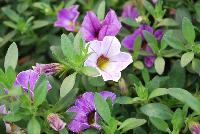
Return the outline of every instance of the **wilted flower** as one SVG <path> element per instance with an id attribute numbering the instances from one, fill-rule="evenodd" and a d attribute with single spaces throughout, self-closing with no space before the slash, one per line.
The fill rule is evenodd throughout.
<path id="1" fill-rule="evenodd" d="M 121 45 L 117 38 L 113 36 L 106 36 L 103 40 L 103 41 L 94 40 L 94 41 L 89 42 L 89 46 L 88 53 L 90 54 L 88 58 L 85 62 L 85 66 L 90 66 L 96 68 L 102 76 L 105 81 L 110 80 L 116 81 L 116 82 L 120 79 L 121 75 L 121 71 L 126 68 L 129 64 L 133 62 L 132 57 L 130 54 L 123 52 L 120 51 Z"/>
<path id="2" fill-rule="evenodd" d="M 94 12 L 91 11 L 87 12 L 86 16 L 84 18 L 83 22 L 81 26 L 81 30 L 86 41 L 99 40 L 104 40 L 102 39 L 106 36 L 115 36 L 119 32 L 121 28 L 121 24 L 117 17 L 117 16 L 114 10 L 110 9 L 110 10 L 107 14 L 104 20 L 101 22 L 94 13 Z"/>
<path id="3" fill-rule="evenodd" d="M 62 65 L 58 63 L 44 64 L 38 64 L 37 62 L 36 66 L 33 66 L 33 70 L 39 74 L 42 74 L 43 73 L 47 75 L 51 75 L 59 72 L 63 69 L 63 66 Z"/>
<path id="4" fill-rule="evenodd" d="M 200 124 L 198 123 L 192 123 L 190 126 L 190 130 L 192 134 L 200 134 Z"/>
<path id="5" fill-rule="evenodd" d="M 14 84 L 15 86 L 19 85 L 27 92 L 31 91 L 30 92 L 30 95 L 32 99 L 34 95 L 34 90 L 36 83 L 39 78 L 40 75 L 36 72 L 32 70 L 25 70 L 27 71 L 23 71 L 18 74 L 16 78 L 16 80 Z M 52 88 L 49 82 L 48 83 L 48 90 L 50 90 Z"/>
<path id="6" fill-rule="evenodd" d="M 91 128 L 101 129 L 101 125 L 97 123 L 100 119 L 100 115 L 96 112 L 96 109 L 94 101 L 94 93 L 90 92 L 87 92 L 78 97 L 78 98 L 75 103 L 75 106 L 73 106 L 66 111 L 69 112 L 75 112 L 76 114 L 76 115 L 73 119 L 69 124 L 68 127 L 71 131 L 76 132 L 80 132 L 86 129 Z M 111 98 L 113 105 L 115 102 L 116 96 L 114 93 L 106 91 L 101 91 L 100 94 L 105 100 L 109 97 Z"/>
<path id="7" fill-rule="evenodd" d="M 67 8 L 61 9 L 57 15 L 57 20 L 54 24 L 54 26 L 59 27 L 64 27 L 66 30 L 71 31 L 75 31 L 76 29 L 76 21 L 79 15 L 78 8 L 78 6 L 76 5 L 72 5 L 71 7 Z"/>
<path id="8" fill-rule="evenodd" d="M 144 37 L 143 32 L 146 31 L 150 32 L 150 33 L 154 34 L 154 35 L 158 41 L 160 41 L 163 35 L 163 31 L 160 29 L 159 29 L 155 31 L 154 31 L 152 27 L 149 26 L 144 24 L 143 26 L 142 24 L 139 28 L 135 30 L 133 34 L 127 36 L 123 39 L 122 44 L 131 51 L 134 51 L 134 43 L 135 39 L 139 36 L 141 36 L 142 40 L 142 49 L 145 51 L 153 54 L 152 50 L 149 46 L 147 42 Z M 147 67 L 152 67 L 152 64 L 153 66 L 155 60 L 155 56 L 145 56 L 144 59 L 144 63 L 145 63 Z"/>
<path id="9" fill-rule="evenodd" d="M 139 12 L 138 12 L 137 8 L 130 3 L 126 3 L 128 4 L 125 4 L 123 8 L 122 17 L 129 18 L 133 20 L 134 20 L 139 16 Z"/>
<path id="10" fill-rule="evenodd" d="M 51 127 L 56 131 L 59 131 L 63 129 L 66 125 L 67 124 L 62 121 L 64 120 L 61 120 L 59 116 L 56 114 L 52 113 L 48 115 L 47 118 L 48 122 L 49 122 Z"/>

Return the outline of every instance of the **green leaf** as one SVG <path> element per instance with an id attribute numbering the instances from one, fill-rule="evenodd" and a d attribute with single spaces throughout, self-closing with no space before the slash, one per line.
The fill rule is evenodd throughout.
<path id="1" fill-rule="evenodd" d="M 140 110 L 146 115 L 150 117 L 154 117 L 159 118 L 164 120 L 168 120 L 172 118 L 172 112 L 166 105 L 158 103 L 149 103 L 151 104 L 147 104 L 141 107 Z"/>
<path id="2" fill-rule="evenodd" d="M 195 58 L 192 60 L 192 69 L 197 73 L 200 75 L 200 60 Z"/>
<path id="3" fill-rule="evenodd" d="M 62 98 L 69 93 L 74 86 L 76 78 L 77 73 L 76 72 L 70 75 L 64 79 L 61 85 L 60 92 L 60 97 Z"/>
<path id="4" fill-rule="evenodd" d="M 106 5 L 105 0 L 102 0 L 99 5 L 97 11 L 97 15 L 100 20 L 103 20 L 105 15 L 105 7 Z"/>
<path id="5" fill-rule="evenodd" d="M 166 41 L 168 45 L 175 49 L 181 50 L 185 50 L 185 47 L 181 41 L 177 38 L 176 39 L 176 35 L 173 34 L 175 33 L 171 30 L 169 31 L 167 31 L 164 35 L 163 37 L 165 41 Z"/>
<path id="6" fill-rule="evenodd" d="M 37 80 L 36 85 L 34 91 L 34 104 L 36 107 L 40 105 L 45 101 L 47 94 L 48 91 L 47 84 L 46 76 L 44 74 L 40 76 L 39 80 Z"/>
<path id="7" fill-rule="evenodd" d="M 111 114 L 108 103 L 104 100 L 100 94 L 96 93 L 95 92 L 95 96 L 94 101 L 95 99 L 95 104 L 97 111 L 99 114 L 107 124 L 109 124 L 111 119 Z"/>
<path id="8" fill-rule="evenodd" d="M 24 116 L 23 113 L 15 112 L 17 113 L 12 112 L 14 113 L 7 114 L 7 115 L 3 117 L 4 120 L 10 122 L 16 122 L 22 119 L 23 119 Z"/>
<path id="9" fill-rule="evenodd" d="M 178 26 L 178 24 L 174 19 L 170 18 L 165 18 L 160 22 L 158 23 L 157 27 L 166 26 Z"/>
<path id="10" fill-rule="evenodd" d="M 132 104 L 132 102 L 133 98 L 127 96 L 123 96 L 121 97 L 117 97 L 116 102 L 114 103 L 121 104 Z"/>
<path id="11" fill-rule="evenodd" d="M 82 133 L 84 134 L 98 134 L 98 130 L 94 129 L 87 129 L 87 130 Z"/>
<path id="12" fill-rule="evenodd" d="M 154 8 L 151 3 L 146 0 L 144 2 L 144 6 L 149 13 L 153 16 L 154 16 Z"/>
<path id="13" fill-rule="evenodd" d="M 130 26 L 135 28 L 139 27 L 139 24 L 135 21 L 129 18 L 122 18 L 121 21 L 123 23 Z"/>
<path id="14" fill-rule="evenodd" d="M 149 99 L 150 99 L 160 96 L 168 94 L 168 90 L 165 88 L 158 88 L 154 90 L 153 90 L 149 96 L 148 100 Z"/>
<path id="15" fill-rule="evenodd" d="M 137 36 L 137 37 L 134 42 L 134 49 L 133 56 L 134 60 L 138 60 L 137 59 L 139 55 L 139 52 L 141 47 L 142 39 L 141 41 L 141 36 Z"/>
<path id="16" fill-rule="evenodd" d="M 151 32 L 144 31 L 143 34 L 148 43 L 148 45 L 152 48 L 154 53 L 157 54 L 159 50 L 158 45 L 157 39 L 154 37 L 155 36 L 150 33 Z"/>
<path id="17" fill-rule="evenodd" d="M 189 45 L 193 45 L 195 38 L 195 32 L 194 27 L 191 22 L 188 18 L 184 17 L 182 23 L 182 30 L 184 38 L 191 44 Z"/>
<path id="18" fill-rule="evenodd" d="M 164 132 L 170 132 L 170 130 L 168 124 L 163 120 L 158 118 L 150 117 L 150 120 L 153 125 L 159 130 L 163 131 Z"/>
<path id="19" fill-rule="evenodd" d="M 55 111 L 53 112 L 56 112 L 66 109 L 66 107 L 68 107 L 73 104 L 76 97 L 76 93 L 77 94 L 79 89 L 77 88 L 73 88 L 75 89 L 72 89 L 69 93 L 59 100 L 60 101 L 56 103 L 56 105 L 51 109 Z"/>
<path id="20" fill-rule="evenodd" d="M 181 131 L 182 126 L 183 128 L 184 122 L 184 117 L 183 113 L 181 109 L 178 109 L 174 112 L 171 122 L 173 125 L 173 130 L 179 131 L 180 129 Z"/>
<path id="21" fill-rule="evenodd" d="M 91 84 L 93 86 L 97 87 L 101 87 L 105 85 L 105 82 L 102 77 L 90 77 L 88 78 L 89 84 Z"/>
<path id="22" fill-rule="evenodd" d="M 45 20 L 37 20 L 33 22 L 33 24 L 32 29 L 36 29 L 44 27 L 50 24 L 50 22 Z"/>
<path id="23" fill-rule="evenodd" d="M 199 11 L 200 7 L 200 2 L 199 1 L 195 4 L 194 8 L 195 6 L 195 10 L 198 17 L 200 20 L 200 9 Z"/>
<path id="24" fill-rule="evenodd" d="M 59 134 L 69 134 L 67 130 L 66 129 L 65 127 L 64 129 L 61 130 L 60 129 Z"/>
<path id="25" fill-rule="evenodd" d="M 68 62 L 73 62 L 75 58 L 75 54 L 73 44 L 68 36 L 64 34 L 62 34 L 61 37 L 61 46 L 64 56 L 70 61 Z"/>
<path id="26" fill-rule="evenodd" d="M 88 76 L 95 77 L 99 75 L 99 73 L 97 69 L 92 67 L 86 66 L 87 67 L 83 67 L 82 70 L 83 73 Z"/>
<path id="27" fill-rule="evenodd" d="M 147 84 L 150 80 L 150 76 L 147 68 L 144 68 L 142 71 L 142 76 L 144 80 L 145 84 Z"/>
<path id="28" fill-rule="evenodd" d="M 9 66 L 13 68 L 14 69 L 15 69 L 17 64 L 18 58 L 18 49 L 16 43 L 12 43 L 8 49 L 5 57 L 4 66 L 5 70 L 7 70 Z"/>
<path id="29" fill-rule="evenodd" d="M 41 127 L 39 123 L 35 117 L 31 117 L 33 118 L 28 122 L 27 131 L 28 129 L 28 134 L 40 134 L 41 131 Z"/>
<path id="30" fill-rule="evenodd" d="M 53 55 L 56 59 L 57 60 L 62 63 L 66 63 L 65 59 L 66 59 L 60 47 L 56 46 L 51 46 L 50 48 L 52 52 Z"/>
<path id="31" fill-rule="evenodd" d="M 181 58 L 181 66 L 184 67 L 190 63 L 193 59 L 194 57 L 194 53 L 192 52 L 186 52 L 188 53 L 184 53 Z"/>
<path id="32" fill-rule="evenodd" d="M 3 7 L 2 10 L 5 15 L 10 19 L 15 22 L 19 22 L 20 18 L 20 16 L 13 10 L 9 8 L 11 7 Z"/>
<path id="33" fill-rule="evenodd" d="M 186 90 L 179 88 L 170 88 L 169 91 L 169 95 L 170 95 L 180 101 L 184 103 L 185 104 L 186 104 L 190 107 L 195 111 L 198 113 L 200 113 L 200 101 L 196 98 L 189 92 Z"/>
<path id="34" fill-rule="evenodd" d="M 154 63 L 155 68 L 157 73 L 160 75 L 164 72 L 165 64 L 165 60 L 161 57 L 157 57 Z"/>
<path id="35" fill-rule="evenodd" d="M 170 87 L 180 87 L 180 88 L 184 87 L 186 79 L 186 73 L 184 68 L 182 68 L 179 61 L 178 61 L 173 64 L 171 69 L 168 75 L 169 76 L 168 85 Z"/>
<path id="36" fill-rule="evenodd" d="M 146 120 L 144 119 L 128 118 L 130 119 L 127 119 L 122 123 L 118 129 L 119 130 L 123 129 L 122 130 L 122 134 L 123 133 L 129 130 L 133 129 L 142 125 L 146 123 Z"/>

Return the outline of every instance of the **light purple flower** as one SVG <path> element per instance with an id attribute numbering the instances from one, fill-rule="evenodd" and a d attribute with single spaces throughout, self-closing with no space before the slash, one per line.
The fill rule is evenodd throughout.
<path id="1" fill-rule="evenodd" d="M 5 105 L 0 105 L 0 113 L 3 114 L 8 114 L 8 112 Z"/>
<path id="2" fill-rule="evenodd" d="M 63 69 L 63 66 L 62 65 L 58 63 L 44 64 L 38 64 L 37 62 L 36 66 L 33 66 L 33 70 L 39 74 L 43 74 L 43 73 L 47 75 L 51 75 L 59 72 Z"/>
<path id="3" fill-rule="evenodd" d="M 152 54 L 153 54 L 153 52 L 151 48 L 149 46 L 147 42 L 144 37 L 143 32 L 146 31 L 150 32 L 150 33 L 154 34 L 154 35 L 159 42 L 162 38 L 163 34 L 163 30 L 159 29 L 155 31 L 154 31 L 152 27 L 149 26 L 144 24 L 145 25 L 141 25 L 138 29 L 135 30 L 133 34 L 127 36 L 122 40 L 122 44 L 131 51 L 134 51 L 134 43 L 135 39 L 139 36 L 141 36 L 142 40 L 142 48 L 143 50 Z M 152 67 L 154 63 L 155 59 L 155 56 L 145 56 L 144 58 L 144 62 L 147 67 Z"/>
<path id="4" fill-rule="evenodd" d="M 193 122 L 191 126 L 190 124 L 190 130 L 192 134 L 200 134 L 200 124 L 195 122 L 194 124 Z"/>
<path id="5" fill-rule="evenodd" d="M 158 1 L 159 0 L 152 0 L 153 4 L 156 4 Z"/>
<path id="6" fill-rule="evenodd" d="M 86 16 L 84 18 L 83 22 L 81 26 L 81 30 L 86 41 L 98 40 L 102 41 L 105 36 L 115 36 L 119 32 L 121 28 L 121 24 L 114 10 L 110 9 L 110 10 L 107 14 L 104 20 L 101 22 L 94 13 L 94 12 L 91 11 L 87 12 Z"/>
<path id="7" fill-rule="evenodd" d="M 123 8 L 122 17 L 129 18 L 133 20 L 135 20 L 139 15 L 139 13 L 136 7 L 135 8 L 132 4 L 128 3 L 126 4 L 125 4 Z"/>
<path id="8" fill-rule="evenodd" d="M 96 68 L 102 76 L 104 80 L 104 81 L 111 80 L 116 81 L 116 82 L 120 79 L 121 75 L 121 71 L 126 68 L 129 64 L 133 62 L 132 57 L 129 53 L 122 52 L 120 51 L 121 45 L 119 41 L 116 37 L 112 36 L 106 36 L 103 40 L 103 41 L 94 40 L 94 41 L 89 42 L 89 46 L 88 53 L 90 54 L 86 61 L 84 62 L 85 66 L 90 66 Z"/>
<path id="9" fill-rule="evenodd" d="M 66 111 L 69 112 L 75 112 L 76 114 L 72 121 L 69 123 L 68 128 L 72 131 L 77 133 L 89 128 L 101 129 L 101 125 L 99 124 L 98 123 L 101 117 L 100 116 L 96 111 L 96 109 L 94 101 L 94 93 L 90 92 L 87 92 L 78 97 L 78 98 L 75 103 L 75 106 L 73 106 Z M 116 95 L 114 93 L 107 91 L 103 91 L 99 94 L 106 100 L 109 96 L 111 99 L 113 104 L 114 104 L 116 99 Z"/>
<path id="10" fill-rule="evenodd" d="M 49 122 L 51 127 L 56 131 L 59 131 L 63 129 L 66 125 L 67 124 L 62 121 L 64 120 L 61 120 L 59 116 L 56 114 L 52 113 L 48 115 L 47 118 L 48 122 Z"/>
<path id="11" fill-rule="evenodd" d="M 72 5 L 71 7 L 67 8 L 61 9 L 57 15 L 57 20 L 54 24 L 54 26 L 59 27 L 64 27 L 66 30 L 71 31 L 75 31 L 76 29 L 76 21 L 79 15 L 78 9 L 78 5 Z"/>
<path id="12" fill-rule="evenodd" d="M 33 100 L 34 94 L 34 90 L 36 83 L 40 76 L 38 73 L 32 70 L 25 70 L 27 71 L 23 71 L 21 72 L 17 75 L 16 80 L 14 84 L 15 86 L 19 85 L 20 86 L 27 92 L 31 91 L 30 92 L 30 95 Z M 50 90 L 52 88 L 49 82 L 48 83 L 48 90 Z"/>

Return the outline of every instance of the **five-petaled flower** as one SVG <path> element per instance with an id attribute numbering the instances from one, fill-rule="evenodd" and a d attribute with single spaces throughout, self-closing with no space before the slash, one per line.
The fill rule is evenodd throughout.
<path id="1" fill-rule="evenodd" d="M 77 133 L 89 128 L 101 129 L 101 125 L 98 123 L 101 118 L 99 114 L 96 111 L 96 107 L 94 101 L 94 93 L 90 92 L 87 92 L 79 96 L 75 103 L 75 106 L 73 106 L 66 111 L 69 112 L 75 112 L 76 115 L 75 116 L 72 120 L 68 125 L 68 128 L 72 131 Z M 99 93 L 105 100 L 109 97 L 111 98 L 113 105 L 115 102 L 116 96 L 114 93 L 107 91 L 103 91 Z"/>
<path id="2" fill-rule="evenodd" d="M 48 115 L 47 118 L 48 121 L 50 125 L 55 131 L 59 131 L 63 129 L 66 125 L 67 124 L 62 121 L 64 120 L 61 120 L 59 116 L 56 114 L 52 113 Z"/>
<path id="3" fill-rule="evenodd" d="M 141 36 L 142 40 L 142 49 L 147 52 L 152 54 L 154 56 L 145 56 L 144 59 L 144 63 L 145 63 L 147 67 L 152 67 L 154 63 L 156 57 L 154 55 L 151 48 L 149 46 L 147 42 L 144 37 L 143 32 L 146 31 L 150 32 L 150 33 L 154 34 L 154 35 L 159 42 L 162 38 L 163 34 L 163 30 L 159 29 L 155 31 L 154 32 L 153 28 L 145 24 L 142 25 L 137 29 L 133 32 L 133 34 L 127 36 L 123 39 L 122 44 L 131 51 L 134 51 L 134 43 L 135 39 L 139 36 Z"/>
<path id="4" fill-rule="evenodd" d="M 86 41 L 98 40 L 102 41 L 105 36 L 115 36 L 119 32 L 121 28 L 121 24 L 114 10 L 110 9 L 110 10 L 107 14 L 104 20 L 101 22 L 94 13 L 94 12 L 91 11 L 87 12 L 86 16 L 84 18 L 83 22 L 81 26 L 81 30 Z"/>
<path id="5" fill-rule="evenodd" d="M 130 54 L 123 52 L 120 51 L 121 45 L 119 41 L 116 37 L 112 36 L 106 36 L 103 40 L 103 41 L 94 40 L 94 41 L 89 42 L 89 46 L 88 53 L 90 54 L 86 61 L 85 62 L 85 66 L 90 66 L 96 68 L 102 76 L 104 80 L 104 81 L 111 80 L 116 81 L 116 82 L 120 79 L 121 75 L 121 71 L 126 68 L 129 64 L 133 62 L 132 57 Z"/>
<path id="6" fill-rule="evenodd" d="M 76 23 L 77 25 L 76 21 L 79 15 L 78 8 L 78 6 L 76 5 L 72 5 L 71 7 L 67 8 L 61 9 L 57 15 L 57 20 L 54 24 L 54 26 L 59 27 L 63 27 L 68 31 L 76 31 Z"/>

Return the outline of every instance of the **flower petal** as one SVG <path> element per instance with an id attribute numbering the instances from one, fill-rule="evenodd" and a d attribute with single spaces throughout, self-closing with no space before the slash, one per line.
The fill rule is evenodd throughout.
<path id="1" fill-rule="evenodd" d="M 102 71 L 100 72 L 104 80 L 105 81 L 112 80 L 116 82 L 118 82 L 118 81 L 121 77 L 121 72 L 110 72 Z"/>
<path id="2" fill-rule="evenodd" d="M 119 41 L 116 37 L 112 36 L 107 36 L 103 39 L 101 47 L 102 53 L 102 54 L 108 58 L 110 58 L 112 56 L 119 54 L 120 52 L 121 45 Z"/>
<path id="3" fill-rule="evenodd" d="M 86 41 L 91 41 L 98 38 L 98 34 L 101 27 L 101 24 L 99 20 L 95 14 L 91 11 L 90 11 L 88 12 L 87 12 L 86 16 L 85 16 L 81 26 L 81 30 Z"/>
<path id="4" fill-rule="evenodd" d="M 101 94 L 100 95 L 106 100 L 109 96 L 111 99 L 113 104 L 114 104 L 116 99 L 116 95 L 114 93 L 107 91 L 103 91 L 99 93 Z"/>
<path id="5" fill-rule="evenodd" d="M 154 34 L 154 35 L 157 39 L 158 40 L 160 41 L 162 39 L 163 35 L 163 30 L 161 29 L 159 29 L 155 31 Z"/>

